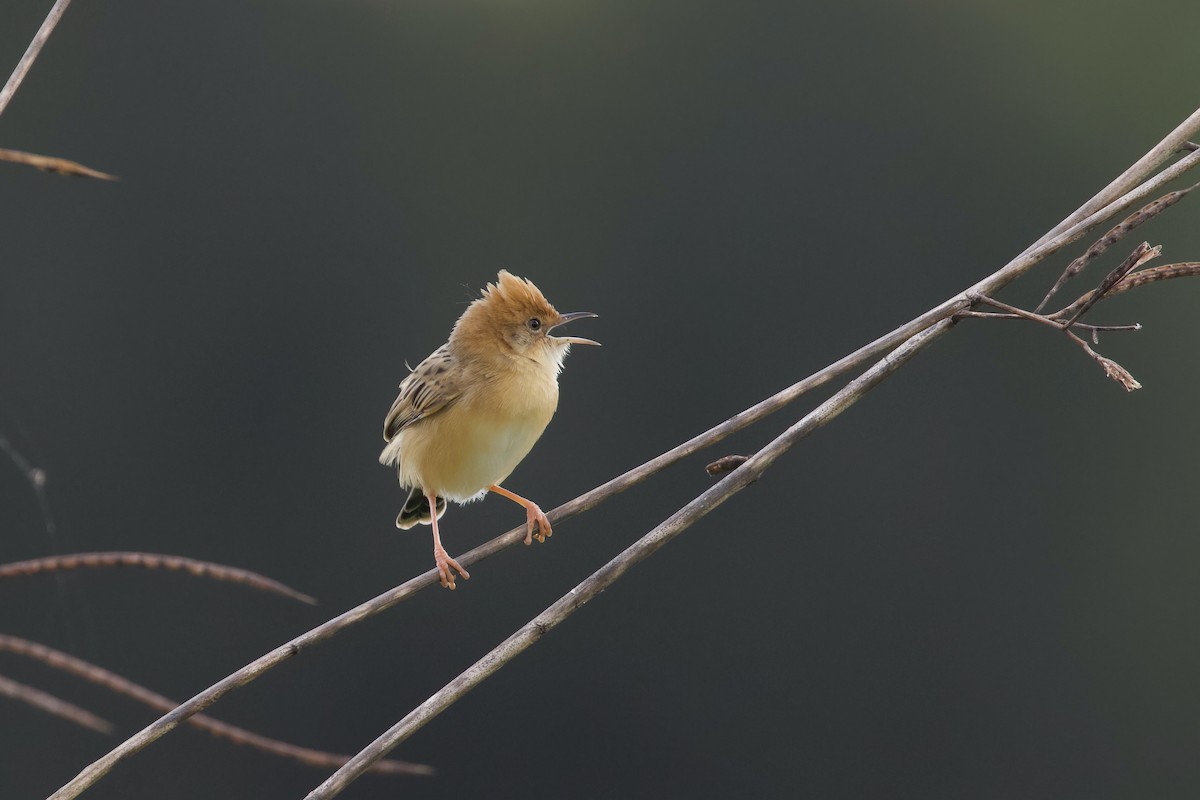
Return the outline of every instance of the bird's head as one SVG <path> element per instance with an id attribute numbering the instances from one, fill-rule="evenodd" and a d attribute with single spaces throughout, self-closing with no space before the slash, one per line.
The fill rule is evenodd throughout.
<path id="1" fill-rule="evenodd" d="M 523 357 L 559 369 L 571 344 L 599 345 L 595 341 L 580 337 L 551 335 L 553 330 L 572 320 L 598 316 L 589 312 L 559 313 L 532 282 L 515 276 L 505 270 L 500 270 L 496 283 L 488 283 L 480 298 L 472 302 L 455 325 L 452 338 L 475 353 Z"/>

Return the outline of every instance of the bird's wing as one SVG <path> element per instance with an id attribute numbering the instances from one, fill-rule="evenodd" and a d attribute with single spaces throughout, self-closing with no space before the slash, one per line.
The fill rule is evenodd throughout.
<path id="1" fill-rule="evenodd" d="M 389 441 L 404 428 L 445 408 L 454 402 L 461 394 L 453 357 L 447 345 L 443 345 L 418 365 L 399 386 L 399 394 L 384 421 L 384 440 Z"/>

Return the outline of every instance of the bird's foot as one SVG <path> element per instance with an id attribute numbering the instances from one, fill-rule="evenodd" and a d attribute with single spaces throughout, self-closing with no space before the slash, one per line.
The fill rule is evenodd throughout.
<path id="1" fill-rule="evenodd" d="M 536 504 L 531 502 L 526 508 L 527 512 L 527 534 L 524 540 L 524 545 L 530 545 L 535 537 L 542 544 L 548 536 L 552 536 L 552 528 L 546 515 Z"/>
<path id="2" fill-rule="evenodd" d="M 470 578 L 468 571 L 458 564 L 456 560 L 450 557 L 444 549 L 438 548 L 434 553 L 440 581 L 442 587 L 452 590 L 456 589 L 454 570 L 458 572 L 464 580 Z"/>

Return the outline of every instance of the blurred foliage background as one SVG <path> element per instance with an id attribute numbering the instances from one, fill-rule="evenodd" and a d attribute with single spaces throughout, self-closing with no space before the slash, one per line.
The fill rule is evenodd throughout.
<path id="1" fill-rule="evenodd" d="M 61 535 L 48 538 L 23 475 L 0 461 L 0 562 L 80 550 L 139 549 L 200 557 L 258 570 L 320 597 L 319 609 L 177 575 L 105 571 L 0 582 L 0 629 L 65 649 L 181 701 L 275 645 L 430 566 L 428 531 L 397 533 L 391 522 L 404 497 L 377 461 L 381 421 L 406 370 L 442 342 L 459 312 L 501 266 L 534 279 L 561 309 L 599 312 L 585 333 L 606 346 L 569 357 L 558 417 L 509 485 L 549 508 L 651 457 L 843 355 L 996 269 L 1124 169 L 1194 109 L 1195 3 L 1039 2 L 417 2 L 278 0 L 74 3 L 0 123 L 0 145 L 78 160 L 121 177 L 116 185 L 72 180 L 0 163 L 0 430 L 46 471 Z M 1174 281 L 1102 303 L 1092 322 L 1143 322 L 1143 333 L 1106 336 L 1101 346 L 1147 387 L 1128 396 L 1072 345 L 1033 325 L 965 323 L 838 420 L 394 753 L 438 766 L 437 779 L 363 778 L 345 797 L 990 797 L 1192 797 L 1197 780 L 1200 651 L 1195 500 L 1200 282 Z M 212 715 L 299 744 L 352 753 L 710 482 L 702 464 L 761 445 L 804 412 L 798 406 L 559 529 L 550 543 L 483 562 L 455 594 L 429 590 L 227 697 Z M 299 797 L 325 776 L 185 729 L 155 744 L 89 791 L 88 798 Z M 117 742 L 5 701 L 0 718 L 0 797 L 43 797 Z M 1 653 L 0 671 L 82 703 L 131 733 L 157 715 Z M 494 498 L 445 517 L 446 545 L 457 554 L 521 522 L 520 509 Z M 1191 197 L 1135 235 L 1166 246 L 1165 262 L 1200 259 L 1200 208 Z M 0 70 L 8 74 L 47 12 L 49 0 L 9 0 L 0 14 Z M 1001 297 L 1034 306 L 1073 251 L 1024 278 Z M 1076 297 L 1129 250 L 1124 246 L 1067 290 Z"/>

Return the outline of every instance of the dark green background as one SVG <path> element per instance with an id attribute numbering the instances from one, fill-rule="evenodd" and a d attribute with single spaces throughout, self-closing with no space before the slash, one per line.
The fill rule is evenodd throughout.
<path id="1" fill-rule="evenodd" d="M 60 537 L 48 538 L 21 473 L 0 461 L 0 562 L 82 550 L 138 549 L 199 557 L 256 569 L 320 597 L 318 609 L 176 574 L 114 571 L 7 580 L 0 587 L 0 629 L 55 645 L 180 700 L 317 623 L 431 566 L 428 529 L 400 534 L 391 524 L 403 496 L 377 460 L 381 422 L 405 369 L 441 343 L 462 307 L 501 266 L 534 279 L 560 308 L 601 314 L 577 330 L 605 344 L 569 357 L 557 419 L 508 485 L 550 508 L 670 447 L 843 355 L 996 269 L 1130 164 L 1196 107 L 1194 2 L 763 3 L 670 2 L 77 2 L 72 7 L 0 124 L 0 145 L 72 158 L 122 177 L 116 185 L 72 180 L 0 163 L 0 429 L 46 470 Z M 1095 322 L 1144 322 L 1144 333 L 1105 336 L 1101 346 L 1147 386 L 1128 396 L 1068 342 L 1032 325 L 965 324 L 414 737 L 396 755 L 437 765 L 437 779 L 363 778 L 345 797 L 657 798 L 662 797 L 1187 798 L 1200 780 L 1200 657 L 1196 480 L 1200 280 L 1152 287 L 1099 306 Z M 759 447 L 803 413 L 797 406 L 559 529 L 551 543 L 484 561 L 455 594 L 431 590 L 298 658 L 216 705 L 214 716 L 301 744 L 352 753 L 708 484 L 706 461 Z M 88 794 L 92 798 L 299 798 L 325 775 L 183 729 L 129 760 Z M 42 798 L 118 741 L 0 702 L 0 797 Z M 155 715 L 85 684 L 0 653 L 0 672 L 60 693 L 134 732 Z M 458 554 L 521 521 L 518 508 L 498 498 L 447 514 L 443 533 Z M 1176 260 L 1200 259 L 1200 207 L 1192 198 L 1138 232 Z M 0 71 L 7 75 L 45 14 L 49 0 L 9 0 L 0 12 Z M 1059 257 L 1003 294 L 1033 305 L 1066 262 Z M 1071 289 L 1086 289 L 1123 251 Z"/>

